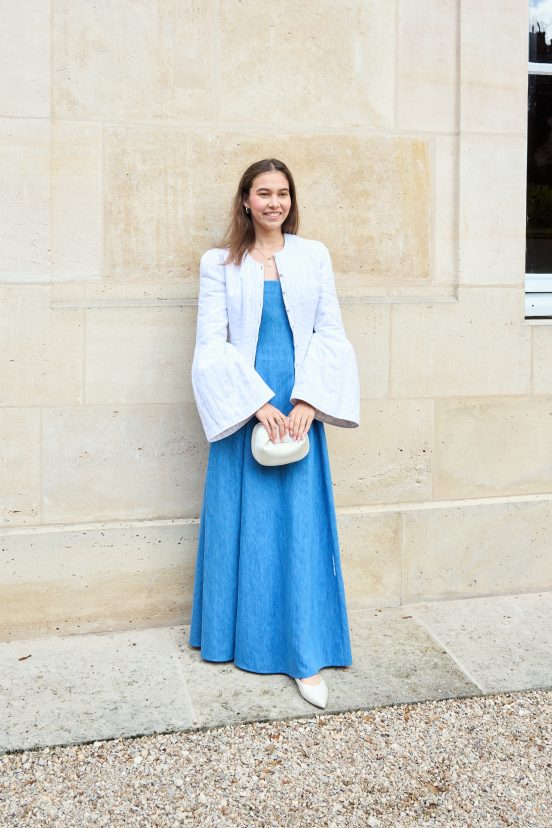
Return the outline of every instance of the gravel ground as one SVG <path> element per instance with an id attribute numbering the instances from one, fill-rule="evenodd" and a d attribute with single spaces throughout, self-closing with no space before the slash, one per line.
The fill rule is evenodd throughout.
<path id="1" fill-rule="evenodd" d="M 23 826 L 101 826 L 107 828 L 134 826 L 229 826 L 273 828 L 309 826 L 385 828 L 503 826 L 550 828 L 552 819 L 552 691 L 533 691 L 396 706 L 333 715 L 315 714 L 311 718 L 230 726 L 210 730 L 113 740 L 9 754 L 0 757 L 0 826 L 8 828 Z"/>

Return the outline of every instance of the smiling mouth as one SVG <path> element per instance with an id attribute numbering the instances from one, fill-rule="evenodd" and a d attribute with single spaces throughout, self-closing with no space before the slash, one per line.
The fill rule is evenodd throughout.
<path id="1" fill-rule="evenodd" d="M 268 212 L 270 213 L 265 213 L 266 216 L 271 217 L 276 217 L 282 214 L 279 212 Z"/>

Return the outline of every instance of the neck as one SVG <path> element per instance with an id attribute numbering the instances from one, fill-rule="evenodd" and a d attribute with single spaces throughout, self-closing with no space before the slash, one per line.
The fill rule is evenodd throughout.
<path id="1" fill-rule="evenodd" d="M 270 250 L 280 248 L 284 242 L 284 233 L 278 228 L 272 231 L 259 228 L 255 228 L 255 246 Z"/>

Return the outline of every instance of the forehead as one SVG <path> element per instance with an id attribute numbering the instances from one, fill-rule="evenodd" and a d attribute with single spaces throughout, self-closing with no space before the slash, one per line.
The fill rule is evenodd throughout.
<path id="1" fill-rule="evenodd" d="M 251 189 L 254 191 L 263 188 L 278 190 L 277 189 L 289 188 L 289 184 L 286 176 L 280 171 L 270 171 L 256 176 L 253 180 Z"/>

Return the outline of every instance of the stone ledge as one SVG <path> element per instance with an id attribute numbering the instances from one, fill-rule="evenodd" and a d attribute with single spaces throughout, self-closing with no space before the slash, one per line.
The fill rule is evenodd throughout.
<path id="1" fill-rule="evenodd" d="M 14 640 L 54 634 L 105 632 L 189 623 L 199 522 L 197 518 L 18 527 L 0 530 L 2 555 L 0 589 L 0 640 Z M 552 532 L 552 494 L 416 504 L 384 504 L 367 507 L 336 509 L 348 608 L 352 611 L 377 606 L 397 607 L 407 603 L 533 592 L 552 588 L 552 564 L 549 553 L 549 539 Z"/>

